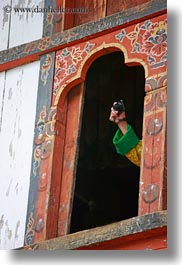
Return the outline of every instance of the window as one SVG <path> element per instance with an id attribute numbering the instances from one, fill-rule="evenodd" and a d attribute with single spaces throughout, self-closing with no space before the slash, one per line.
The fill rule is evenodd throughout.
<path id="1" fill-rule="evenodd" d="M 127 119 L 134 129 L 140 140 L 142 136 L 143 109 L 144 99 L 144 92 L 145 78 L 143 66 L 139 65 L 130 67 L 124 63 L 124 57 L 123 53 L 118 51 L 103 56 L 95 60 L 90 67 L 87 72 L 85 84 L 84 109 L 83 107 L 81 132 L 79 142 L 79 152 L 76 173 L 76 179 L 70 233 L 103 225 L 133 217 L 138 215 L 138 206 L 139 184 L 140 169 L 134 165 L 126 158 L 116 154 L 115 148 L 112 143 L 112 139 L 117 128 L 117 126 L 109 122 L 110 109 L 113 102 L 123 98 L 125 103 Z"/>

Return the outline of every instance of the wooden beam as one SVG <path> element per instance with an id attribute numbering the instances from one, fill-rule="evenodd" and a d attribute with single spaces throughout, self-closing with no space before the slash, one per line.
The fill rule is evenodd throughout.
<path id="1" fill-rule="evenodd" d="M 135 24 L 139 19 L 140 21 L 157 16 L 166 13 L 167 5 L 166 0 L 154 0 L 133 8 L 132 8 L 92 22 L 87 23 L 63 32 L 52 36 L 44 36 L 43 38 L 33 42 L 25 44 L 6 50 L 0 52 L 0 71 L 4 71 L 11 68 L 37 60 L 41 55 L 64 48 L 79 42 L 84 38 L 90 39 L 96 36 L 100 36 L 104 33 L 113 31 L 119 28 L 125 27 L 131 24 Z"/>
<path id="2" fill-rule="evenodd" d="M 165 225 L 164 227 L 156 228 L 142 232 L 137 233 L 133 235 L 130 235 L 98 243 L 87 246 L 84 246 L 77 249 L 78 250 L 166 250 L 167 248 L 167 233 L 166 231 L 167 229 Z"/>

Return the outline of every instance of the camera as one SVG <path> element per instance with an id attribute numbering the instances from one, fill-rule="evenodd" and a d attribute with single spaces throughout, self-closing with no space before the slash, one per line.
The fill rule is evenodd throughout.
<path id="1" fill-rule="evenodd" d="M 119 115 L 126 110 L 125 109 L 124 101 L 122 99 L 120 100 L 113 105 L 113 109 L 116 111 L 118 111 L 118 115 Z"/>

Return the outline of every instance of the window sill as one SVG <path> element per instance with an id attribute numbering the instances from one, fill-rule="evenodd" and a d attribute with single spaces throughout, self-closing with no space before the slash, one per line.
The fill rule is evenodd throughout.
<path id="1" fill-rule="evenodd" d="M 137 216 L 130 219 L 95 228 L 86 230 L 56 238 L 44 241 L 39 242 L 31 246 L 25 246 L 22 250 L 55 250 L 88 249 L 134 249 L 150 249 L 148 246 L 150 245 L 152 249 L 166 248 L 167 246 L 166 238 L 167 216 L 167 211 L 161 211 L 148 214 L 141 216 Z M 145 242 L 150 242 L 149 245 L 142 244 L 140 240 L 145 240 Z M 151 243 L 158 240 L 158 245 L 152 246 Z M 132 247 L 133 242 L 135 242 L 135 246 Z"/>

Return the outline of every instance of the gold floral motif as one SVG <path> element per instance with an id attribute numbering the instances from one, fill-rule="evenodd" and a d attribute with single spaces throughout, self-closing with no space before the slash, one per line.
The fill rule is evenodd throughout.
<path id="1" fill-rule="evenodd" d="M 35 221 L 33 217 L 33 213 L 31 211 L 29 218 L 29 220 L 27 226 L 25 237 L 25 245 L 29 245 L 33 243 L 34 231 L 34 225 Z"/>
<path id="2" fill-rule="evenodd" d="M 134 31 L 133 31 L 126 35 L 128 36 L 126 36 L 130 41 L 131 39 L 131 45 L 134 46 L 138 39 L 140 33 L 140 29 L 139 24 L 137 24 L 134 29 Z"/>
<path id="3" fill-rule="evenodd" d="M 49 75 L 48 72 L 51 67 L 52 63 L 52 58 L 50 54 L 48 54 L 47 53 L 45 62 L 46 63 L 42 64 L 41 69 L 41 79 L 43 82 L 44 86 L 46 85 L 47 81 Z"/>
<path id="4" fill-rule="evenodd" d="M 160 31 L 165 32 L 167 32 L 167 25 L 166 21 L 160 21 L 157 26 L 156 25 L 153 29 L 153 33 L 151 33 L 151 37 L 152 36 L 158 35 L 156 34 Z"/>
<path id="5" fill-rule="evenodd" d="M 82 55 L 83 51 L 79 49 L 81 48 L 79 47 L 73 47 L 71 53 L 72 61 L 75 65 L 80 61 L 82 60 Z"/>

